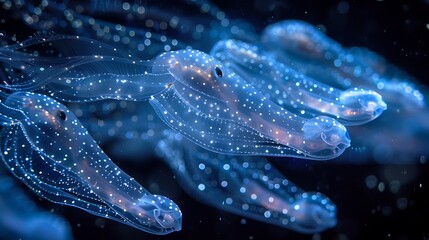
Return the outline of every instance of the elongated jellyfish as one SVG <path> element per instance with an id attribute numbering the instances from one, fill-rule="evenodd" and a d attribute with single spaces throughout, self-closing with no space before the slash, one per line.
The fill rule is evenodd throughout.
<path id="1" fill-rule="evenodd" d="M 170 86 L 168 91 L 151 98 L 150 102 L 165 123 L 204 148 L 221 153 L 259 155 L 291 156 L 295 157 L 324 160 L 333 158 L 340 155 L 351 143 L 346 128 L 336 120 L 324 116 L 307 119 L 291 113 L 272 102 L 251 85 L 210 55 L 196 50 L 183 50 L 161 54 L 155 61 L 152 73 L 158 73 L 157 65 L 169 65 L 169 72 L 178 80 Z"/>
<path id="2" fill-rule="evenodd" d="M 166 197 L 151 194 L 131 177 L 124 172 L 111 161 L 99 147 L 79 121 L 66 107 L 53 99 L 43 95 L 25 92 L 16 92 L 9 95 L 0 106 L 1 114 L 10 118 L 2 117 L 1 122 L 4 127 L 0 135 L 2 141 L 1 150 L 1 157 L 13 174 L 39 195 L 53 202 L 78 207 L 93 214 L 118 221 L 147 232 L 155 234 L 167 234 L 181 229 L 181 213 L 177 205 Z"/>
<path id="3" fill-rule="evenodd" d="M 284 20 L 266 27 L 262 34 L 261 39 L 264 45 L 271 49 L 271 53 L 279 60 L 303 73 L 329 85 L 347 88 L 354 86 L 367 88 L 376 91 L 382 95 L 384 100 L 391 106 L 398 106 L 410 109 L 421 109 L 425 104 L 423 95 L 411 82 L 412 78 L 396 68 L 390 65 L 381 57 L 367 49 L 354 47 L 349 49 L 345 48 L 315 27 L 303 21 L 291 20 Z"/>
<path id="4" fill-rule="evenodd" d="M 270 56 L 305 75 L 310 76 L 328 85 L 342 89 L 353 87 L 361 87 L 378 92 L 387 104 L 387 108 L 378 119 L 361 128 L 348 128 L 353 139 L 354 147 L 358 152 L 351 158 L 341 158 L 341 162 L 347 161 L 351 163 L 366 163 L 370 158 L 379 163 L 410 163 L 410 161 L 416 161 L 422 156 L 427 154 L 429 127 L 428 120 L 429 112 L 424 95 L 428 91 L 423 86 L 419 86 L 417 80 L 405 73 L 397 67 L 389 63 L 381 56 L 363 47 L 345 47 L 329 37 L 316 27 L 302 21 L 292 20 L 286 20 L 267 26 L 261 36 L 262 44 Z"/>
<path id="5" fill-rule="evenodd" d="M 350 125 L 359 125 L 370 121 L 376 118 L 386 109 L 386 105 L 379 94 L 371 90 L 359 88 L 351 88 L 344 91 L 333 87 L 306 76 L 290 67 L 279 62 L 270 56 L 268 52 L 263 51 L 260 47 L 236 40 L 219 41 L 212 49 L 211 54 L 253 86 L 260 91 L 269 95 L 270 99 L 289 110 L 294 110 L 304 116 L 326 114 L 334 117 L 343 124 Z"/>
<path id="6" fill-rule="evenodd" d="M 163 132 L 168 137 L 158 142 L 158 150 L 160 154 L 175 173 L 181 186 L 191 196 L 202 202 L 223 210 L 253 219 L 304 233 L 314 233 L 323 231 L 336 225 L 336 206 L 330 199 L 318 192 L 305 192 L 286 178 L 272 165 L 264 158 L 258 157 L 234 156 L 214 153 L 192 144 L 178 133 L 172 133 L 167 131 Z"/>

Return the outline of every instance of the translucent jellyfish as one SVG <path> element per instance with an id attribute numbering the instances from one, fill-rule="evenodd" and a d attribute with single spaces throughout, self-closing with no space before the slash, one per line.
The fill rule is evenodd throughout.
<path id="1" fill-rule="evenodd" d="M 76 117 L 63 105 L 49 97 L 39 94 L 23 92 L 16 92 L 9 95 L 1 105 L 1 115 L 9 118 L 2 117 L 1 122 L 4 127 L 0 136 L 2 141 L 1 150 L 1 156 L 4 162 L 13 174 L 39 195 L 53 202 L 78 207 L 95 215 L 112 219 L 153 234 L 167 234 L 181 229 L 181 213 L 177 205 L 169 199 L 163 196 L 154 195 L 150 193 L 113 163 L 98 146 Z"/>
<path id="2" fill-rule="evenodd" d="M 267 26 L 263 32 L 261 38 L 264 45 L 271 49 L 271 53 L 279 60 L 305 74 L 332 86 L 336 86 L 345 88 L 354 87 L 364 87 L 379 92 L 388 105 L 419 109 L 425 105 L 423 95 L 410 80 L 412 80 L 412 78 L 395 67 L 389 64 L 380 56 L 364 48 L 358 48 L 354 47 L 349 49 L 345 48 L 315 27 L 303 21 L 291 20 L 284 20 L 271 25 Z"/>
<path id="3" fill-rule="evenodd" d="M 344 47 L 339 43 L 329 37 L 316 27 L 302 21 L 292 20 L 285 20 L 273 24 L 266 27 L 262 34 L 261 40 L 265 50 L 275 59 L 307 76 L 311 77 L 331 86 L 343 89 L 354 87 L 361 87 L 375 91 L 381 95 L 387 106 L 387 110 L 375 121 L 369 123 L 363 127 L 352 127 L 348 129 L 353 139 L 354 148 L 358 150 L 351 158 L 340 158 L 342 162 L 347 161 L 351 163 L 362 163 L 374 158 L 377 163 L 410 163 L 410 161 L 418 161 L 420 156 L 428 154 L 428 143 L 429 126 L 428 122 L 429 110 L 426 106 L 424 94 L 428 90 L 418 85 L 418 81 L 397 67 L 389 63 L 381 56 L 363 47 Z"/>
<path id="4" fill-rule="evenodd" d="M 191 196 L 202 202 L 223 210 L 260 221 L 304 233 L 314 233 L 323 231 L 336 225 L 336 206 L 330 199 L 318 192 L 305 192 L 286 178 L 272 165 L 265 158 L 257 157 L 235 156 L 219 154 L 207 151 L 191 143 L 180 135 L 167 130 L 163 133 L 168 137 L 158 142 L 158 152 L 170 166 L 175 173 L 179 182 L 184 190 Z"/>
<path id="5" fill-rule="evenodd" d="M 291 67 L 280 62 L 270 56 L 270 53 L 266 52 L 256 45 L 252 45 L 244 42 L 230 39 L 232 40 L 219 41 L 212 49 L 211 54 L 253 86 L 263 93 L 267 93 L 270 99 L 289 110 L 291 110 L 304 116 L 326 114 L 334 117 L 343 124 L 350 125 L 359 125 L 370 121 L 376 118 L 386 109 L 386 105 L 379 94 L 371 90 L 359 88 L 351 88 L 344 91 L 333 87 L 306 76 Z"/>
<path id="6" fill-rule="evenodd" d="M 155 61 L 152 73 L 156 74 L 158 65 L 169 65 L 169 72 L 178 80 L 170 86 L 168 91 L 151 98 L 150 102 L 164 122 L 181 133 L 195 143 L 207 149 L 221 153 L 263 155 L 290 156 L 303 158 L 324 160 L 339 156 L 351 143 L 346 129 L 340 122 L 328 117 L 316 117 L 309 119 L 301 117 L 289 112 L 268 99 L 250 84 L 210 55 L 196 50 L 184 50 L 161 54 Z"/>

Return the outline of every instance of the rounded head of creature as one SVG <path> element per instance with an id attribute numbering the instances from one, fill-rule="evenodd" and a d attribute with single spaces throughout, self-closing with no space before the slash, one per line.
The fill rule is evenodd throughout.
<path id="1" fill-rule="evenodd" d="M 64 127 L 64 124 L 69 123 L 76 119 L 72 113 L 65 106 L 53 99 L 47 96 L 40 94 L 28 92 L 16 92 L 9 95 L 5 102 L 5 105 L 11 108 L 21 112 L 25 118 L 19 120 L 23 124 L 31 125 L 39 127 L 41 129 L 58 129 Z"/>
<path id="2" fill-rule="evenodd" d="M 302 130 L 303 132 L 305 143 L 303 146 L 305 153 L 316 158 L 323 159 L 330 159 L 338 156 L 345 151 L 344 150 L 350 146 L 351 140 L 347 130 L 343 125 L 334 119 L 329 117 L 324 116 L 320 116 L 307 120 L 304 124 Z"/>
<path id="3" fill-rule="evenodd" d="M 52 159 L 64 161 L 72 156 L 70 148 L 77 149 L 80 145 L 76 144 L 75 138 L 84 139 L 83 136 L 89 136 L 87 131 L 72 112 L 65 106 L 53 99 L 47 96 L 39 94 L 27 92 L 14 92 L 5 100 L 5 105 L 21 114 L 17 121 L 20 125 L 22 130 L 32 147 L 43 155 Z"/>
<path id="4" fill-rule="evenodd" d="M 300 194 L 293 204 L 292 208 L 289 212 L 291 216 L 291 223 L 293 219 L 294 229 L 304 233 L 314 233 L 323 231 L 327 229 L 335 226 L 337 222 L 336 215 L 336 207 L 334 203 L 328 198 L 322 194 L 318 192 L 307 192 Z"/>
<path id="5" fill-rule="evenodd" d="M 180 231 L 182 227 L 182 214 L 179 208 L 173 201 L 166 197 L 159 195 L 155 195 L 147 194 L 140 198 L 138 203 L 136 204 L 139 208 L 139 213 L 143 210 L 144 214 L 138 215 L 146 221 L 149 219 L 151 222 L 149 231 L 157 234 L 162 235 L 167 234 L 174 231 Z M 148 229 L 144 230 L 148 232 Z M 136 217 L 138 219 L 140 218 Z M 153 219 L 153 221 L 150 220 Z"/>
<path id="6" fill-rule="evenodd" d="M 371 90 L 354 88 L 345 91 L 340 95 L 339 100 L 342 105 L 346 106 L 346 110 L 342 112 L 341 117 L 348 120 L 352 122 L 356 122 L 360 124 L 370 121 L 376 118 L 381 115 L 381 113 L 387 109 L 387 104 L 383 100 L 381 95 L 376 92 Z"/>

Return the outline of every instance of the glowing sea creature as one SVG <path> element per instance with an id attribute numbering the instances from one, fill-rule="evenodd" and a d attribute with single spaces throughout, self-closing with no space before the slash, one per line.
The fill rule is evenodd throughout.
<path id="1" fill-rule="evenodd" d="M 386 109 L 386 105 L 379 94 L 373 91 L 360 88 L 353 88 L 343 91 L 306 76 L 290 67 L 279 62 L 270 56 L 268 52 L 263 51 L 260 47 L 236 40 L 231 39 L 226 41 L 221 41 L 216 44 L 211 51 L 211 55 L 214 56 L 253 86 L 263 93 L 267 93 L 271 100 L 288 109 L 294 109 L 303 116 L 326 114 L 336 117 L 338 121 L 347 125 L 359 125 L 370 121 L 376 118 Z"/>
<path id="2" fill-rule="evenodd" d="M 231 212 L 237 215 L 301 232 L 310 233 L 319 232 L 332 227 L 336 224 L 336 208 L 333 202 L 321 193 L 303 191 L 286 177 L 264 158 L 252 156 L 237 156 L 225 154 L 213 153 L 189 141 L 181 134 L 174 131 L 156 117 L 156 113 L 150 106 L 148 102 L 110 101 L 105 100 L 101 102 L 75 103 L 71 105 L 71 110 L 81 114 L 80 120 L 84 122 L 95 138 L 110 145 L 109 151 L 116 156 L 134 160 L 138 163 L 142 163 L 141 155 L 149 156 L 155 151 L 160 158 L 168 165 L 183 189 L 193 198 L 224 211 Z M 142 125 L 142 120 L 148 124 Z M 97 117 L 90 113 L 95 112 Z"/>
<path id="3" fill-rule="evenodd" d="M 0 135 L 2 142 L 0 147 L 2 159 L 15 176 L 20 179 L 39 195 L 53 202 L 78 207 L 93 214 L 122 222 L 141 230 L 155 234 L 165 234 L 181 229 L 181 212 L 175 203 L 163 196 L 152 195 L 132 178 L 121 170 L 106 156 L 79 121 L 65 106 L 50 98 L 43 95 L 24 92 L 16 92 L 9 95 L 4 102 L 0 104 L 1 124 L 5 126 Z"/>
<path id="4" fill-rule="evenodd" d="M 336 206 L 330 199 L 318 192 L 305 192 L 286 178 L 271 164 L 265 158 L 219 154 L 207 151 L 183 138 L 179 133 L 174 133 L 167 129 L 164 133 L 166 138 L 158 142 L 158 151 L 166 162 L 176 174 L 177 178 L 183 189 L 195 198 L 202 202 L 223 210 L 271 224 L 305 233 L 321 232 L 336 225 Z"/>
<path id="5" fill-rule="evenodd" d="M 360 151 L 351 158 L 340 158 L 341 162 L 347 161 L 351 163 L 365 163 L 371 158 L 380 163 L 409 163 L 417 160 L 422 156 L 428 154 L 428 143 L 429 126 L 428 122 L 429 112 L 424 95 L 428 90 L 415 79 L 377 54 L 363 47 L 345 47 L 329 37 L 316 27 L 302 21 L 294 20 L 285 20 L 273 24 L 266 27 L 261 36 L 261 44 L 271 57 L 303 74 L 314 78 L 330 86 L 345 89 L 355 87 L 373 90 L 380 94 L 387 105 L 387 110 L 375 121 L 369 123 L 363 127 L 352 127 L 348 128 L 353 139 L 354 147 Z M 395 119 L 394 124 L 391 119 Z"/>
<path id="6" fill-rule="evenodd" d="M 206 148 L 216 152 L 240 154 L 290 156 L 312 159 L 324 160 L 333 158 L 341 154 L 351 143 L 346 128 L 336 120 L 324 116 L 307 119 L 293 114 L 273 103 L 252 86 L 220 62 L 208 54 L 195 50 L 184 50 L 161 54 L 155 61 L 155 66 L 152 70 L 153 74 L 158 72 L 157 65 L 169 65 L 169 72 L 178 80 L 171 85 L 170 89 L 159 96 L 155 96 L 149 101 L 166 124 L 182 133 L 194 142 Z"/>
<path id="7" fill-rule="evenodd" d="M 390 65 L 380 56 L 364 48 L 345 48 L 312 25 L 302 21 L 292 20 L 284 20 L 266 27 L 262 34 L 261 39 L 262 43 L 270 49 L 273 57 L 303 73 L 329 85 L 343 88 L 358 87 L 364 87 L 376 91 L 382 95 L 384 100 L 391 106 L 400 106 L 404 108 L 420 108 L 425 105 L 423 95 L 411 82 L 411 77 L 407 75 L 398 69 Z"/>

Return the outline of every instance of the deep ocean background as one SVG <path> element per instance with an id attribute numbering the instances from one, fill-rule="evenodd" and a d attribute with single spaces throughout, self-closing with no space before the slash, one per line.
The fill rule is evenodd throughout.
<path id="1" fill-rule="evenodd" d="M 183 213 L 183 227 L 182 231 L 163 236 L 155 236 L 113 221 L 97 217 L 75 208 L 56 205 L 35 196 L 30 190 L 26 190 L 33 199 L 41 205 L 62 215 L 70 222 L 75 239 L 311 239 L 315 240 L 322 239 L 429 239 L 429 166 L 420 162 L 421 156 L 412 157 L 415 164 L 405 165 L 351 164 L 316 162 L 299 159 L 273 159 L 273 163 L 292 181 L 307 191 L 321 191 L 337 204 L 338 212 L 338 226 L 318 234 L 305 235 L 215 209 L 193 199 L 181 190 L 172 173 L 162 161 L 155 159 L 141 163 L 124 159 L 113 159 L 124 171 L 136 178 L 138 182 L 153 192 L 171 197 L 180 207 Z M 257 31 L 261 31 L 266 25 L 285 19 L 299 19 L 325 28 L 328 35 L 345 46 L 359 46 L 366 47 L 385 57 L 389 61 L 419 80 L 421 84 L 428 84 L 429 64 L 429 1 L 293 1 L 262 0 L 244 1 L 218 1 L 214 1 L 231 19 L 244 19 L 253 25 Z M 21 24 L 10 25 L 10 21 L 0 23 L 0 30 L 18 29 L 21 35 L 32 35 L 33 31 Z M 372 189 L 368 188 L 365 181 L 371 174 L 386 186 L 384 190 L 379 185 Z M 399 191 L 390 192 L 389 187 L 392 179 L 400 180 L 401 184 Z M 345 157 L 353 159 L 354 150 L 350 149 L 345 152 Z M 109 154 L 109 147 L 103 149 Z M 167 4 L 174 4 L 173 0 Z"/>

